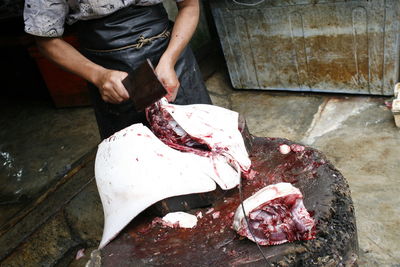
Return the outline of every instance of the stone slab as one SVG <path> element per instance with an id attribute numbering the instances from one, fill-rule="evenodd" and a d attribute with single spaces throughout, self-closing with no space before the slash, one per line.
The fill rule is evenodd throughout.
<path id="1" fill-rule="evenodd" d="M 6 257 L 11 253 L 33 234 L 53 216 L 63 209 L 68 202 L 78 194 L 94 179 L 93 175 L 94 161 L 94 151 L 89 153 L 79 161 L 74 164 L 71 171 L 60 179 L 57 184 L 50 188 L 39 198 L 28 206 L 16 216 L 11 219 L 0 231 L 0 261 Z"/>
<path id="2" fill-rule="evenodd" d="M 290 139 L 294 141 L 300 141 L 303 136 L 308 129 L 313 119 L 314 114 L 317 113 L 320 104 L 324 101 L 324 97 L 311 95 L 305 96 L 296 96 L 284 94 L 283 95 L 271 94 L 264 92 L 240 92 L 231 95 L 232 109 L 238 112 L 246 118 L 250 132 L 257 136 L 277 137 Z"/>
<path id="3" fill-rule="evenodd" d="M 99 194 L 97 188 L 96 183 L 93 179 L 84 190 L 83 190 L 65 206 L 65 216 L 73 232 L 89 247 L 95 247 L 99 244 L 103 230 L 104 218 L 102 206 Z"/>
<path id="4" fill-rule="evenodd" d="M 78 245 L 77 241 L 72 236 L 68 226 L 62 213 L 59 213 L 30 237 L 28 240 L 1 262 L 0 266 L 6 266 L 10 267 L 19 266 L 51 266 L 57 261 L 62 259 L 65 253 L 66 253 L 72 248 Z"/>
<path id="5" fill-rule="evenodd" d="M 98 133 L 93 111 L 89 108 L 57 109 L 45 102 L 33 101 L 26 103 L 22 101 L 12 101 L 1 98 L 0 103 L 0 141 L 0 184 L 0 203 L 1 207 L 0 218 L 0 227 L 19 212 L 12 205 L 18 205 L 25 206 L 32 202 L 50 187 L 56 183 L 56 179 L 68 172 L 72 163 L 76 161 L 99 141 Z"/>
<path id="6" fill-rule="evenodd" d="M 311 131 L 316 136 L 308 136 L 307 140 L 314 140 L 308 144 L 323 151 L 326 155 L 348 180 L 352 193 L 356 213 L 359 238 L 361 261 L 360 266 L 396 266 L 392 264 L 400 263 L 400 247 L 398 226 L 400 222 L 400 198 L 398 197 L 400 172 L 400 158 L 399 154 L 400 140 L 400 133 L 394 124 L 390 110 L 384 106 L 385 98 L 344 98 L 340 100 L 334 100 L 328 105 L 342 116 L 339 123 L 336 116 L 329 121 L 336 125 L 333 129 L 322 134 L 318 131 Z M 325 112 L 330 113 L 323 110 L 319 116 L 321 120 L 319 127 L 330 118 Z"/>

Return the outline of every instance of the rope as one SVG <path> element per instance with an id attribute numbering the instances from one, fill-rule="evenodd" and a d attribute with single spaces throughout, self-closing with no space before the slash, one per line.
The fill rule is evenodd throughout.
<path id="1" fill-rule="evenodd" d="M 137 43 L 125 46 L 112 49 L 104 50 L 91 49 L 85 48 L 86 50 L 94 52 L 109 52 L 118 51 L 130 48 L 134 48 L 139 49 L 143 47 L 145 45 L 149 44 L 153 41 L 160 38 L 168 38 L 170 35 L 170 31 L 166 29 L 163 32 L 157 35 L 147 38 L 146 38 L 142 35 L 140 36 L 138 41 L 137 42 Z"/>
<path id="2" fill-rule="evenodd" d="M 265 0 L 261 0 L 255 3 L 246 3 L 240 2 L 236 0 L 231 0 L 236 4 L 246 6 L 256 6 L 263 3 L 264 1 L 265 3 Z"/>
<path id="3" fill-rule="evenodd" d="M 142 34 L 139 38 L 139 40 L 137 44 L 134 44 L 138 46 L 135 48 L 139 49 L 144 45 L 151 43 L 153 40 L 161 38 L 168 38 L 170 35 L 170 31 L 166 30 L 165 30 L 163 32 L 155 36 L 149 38 L 145 38 Z"/>

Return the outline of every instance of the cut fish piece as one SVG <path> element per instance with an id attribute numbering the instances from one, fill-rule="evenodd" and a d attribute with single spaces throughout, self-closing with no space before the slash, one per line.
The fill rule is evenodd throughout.
<path id="1" fill-rule="evenodd" d="M 291 147 L 285 144 L 283 144 L 279 146 L 279 150 L 281 154 L 287 154 L 291 152 Z"/>
<path id="2" fill-rule="evenodd" d="M 268 186 L 260 190 L 243 202 L 247 218 L 248 216 L 249 226 L 256 239 L 255 241 L 250 232 L 244 217 L 243 211 L 241 205 L 237 209 L 234 218 L 233 227 L 238 233 L 261 245 L 275 245 L 298 240 L 307 240 L 315 238 L 315 223 L 304 206 L 301 192 L 289 183 L 280 183 Z"/>
<path id="3" fill-rule="evenodd" d="M 171 225 L 174 226 L 182 228 L 192 228 L 196 226 L 197 224 L 197 217 L 194 215 L 188 213 L 182 212 L 172 212 L 165 215 L 162 219 L 162 221 L 166 222 L 167 225 L 171 227 Z"/>
<path id="4" fill-rule="evenodd" d="M 250 170 L 251 163 L 241 134 L 239 130 L 239 117 L 238 113 L 227 109 L 215 106 L 202 104 L 184 105 L 177 105 L 169 104 L 165 99 L 161 99 L 158 103 L 147 109 L 147 117 L 151 125 L 153 132 L 165 143 L 174 148 L 182 151 L 191 152 L 200 155 L 214 158 L 215 162 L 218 179 L 216 181 L 221 188 L 227 190 L 239 185 L 240 173 L 235 180 L 228 180 L 229 176 L 221 175 L 220 168 L 223 168 L 225 172 L 230 172 L 226 168 L 226 162 L 238 172 L 240 171 L 247 172 Z"/>
<path id="5" fill-rule="evenodd" d="M 216 189 L 214 165 L 212 159 L 191 153 L 185 153 L 172 149 L 159 140 L 149 129 L 141 124 L 135 124 L 118 132 L 100 144 L 96 155 L 95 170 L 96 181 L 103 206 L 105 219 L 103 235 L 100 245 L 101 249 L 112 239 L 135 217 L 142 211 L 151 205 L 163 199 L 174 196 L 212 191 Z M 233 175 L 225 172 L 221 175 Z"/>
<path id="6" fill-rule="evenodd" d="M 163 106 L 180 126 L 191 136 L 199 140 L 208 145 L 212 151 L 217 151 L 224 155 L 231 157 L 231 159 L 237 161 L 244 171 L 250 168 L 251 162 L 248 156 L 242 136 L 238 129 L 238 125 L 239 113 L 217 106 L 202 104 L 196 104 L 183 106 L 170 104 L 164 104 Z"/>

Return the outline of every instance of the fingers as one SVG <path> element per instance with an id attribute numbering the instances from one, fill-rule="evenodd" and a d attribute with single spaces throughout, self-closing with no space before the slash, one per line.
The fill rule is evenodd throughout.
<path id="1" fill-rule="evenodd" d="M 168 92 L 168 95 L 167 93 L 166 97 L 168 101 L 168 102 L 172 102 L 175 101 L 180 85 L 179 80 L 178 83 L 175 87 L 166 87 L 166 88 Z"/>
<path id="2" fill-rule="evenodd" d="M 109 102 L 115 104 L 122 102 L 124 99 L 120 96 L 115 88 L 114 84 L 112 82 L 108 82 L 103 85 L 101 92 L 102 97 L 104 101 Z"/>
<path id="3" fill-rule="evenodd" d="M 106 86 L 105 87 L 103 91 L 102 96 L 102 97 L 105 102 L 107 102 L 115 104 L 121 103 L 123 100 L 117 93 L 113 88 Z"/>
<path id="4" fill-rule="evenodd" d="M 128 74 L 125 72 L 119 72 L 119 77 L 115 80 L 114 89 L 120 97 L 124 100 L 125 100 L 129 99 L 129 95 L 126 89 L 122 83 L 122 79 L 123 81 L 127 76 Z"/>
<path id="5" fill-rule="evenodd" d="M 169 102 L 173 102 L 176 98 L 177 93 L 180 86 L 180 84 L 176 73 L 174 68 L 174 64 L 167 58 L 166 60 L 163 60 L 163 56 L 155 69 L 157 76 L 163 85 L 166 89 L 168 93 L 166 97 Z"/>
<path id="6" fill-rule="evenodd" d="M 99 87 L 100 92 L 103 100 L 110 103 L 117 104 L 122 102 L 125 100 L 129 99 L 129 95 L 125 87 L 123 86 L 122 81 L 128 74 L 125 72 L 110 70 L 106 70 L 102 77 L 102 80 Z"/>
<path id="7" fill-rule="evenodd" d="M 164 72 L 160 80 L 164 87 L 167 91 L 168 92 L 166 96 L 166 97 L 169 102 L 173 102 L 176 98 L 177 93 L 180 86 L 180 83 L 176 75 L 175 71 L 167 75 L 166 76 Z"/>

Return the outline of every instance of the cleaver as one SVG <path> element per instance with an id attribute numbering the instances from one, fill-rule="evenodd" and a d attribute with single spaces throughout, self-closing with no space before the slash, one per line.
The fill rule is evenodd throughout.
<path id="1" fill-rule="evenodd" d="M 127 90 L 129 94 L 130 98 L 133 102 L 137 111 L 143 111 L 144 109 L 157 101 L 167 94 L 167 91 L 158 79 L 155 73 L 154 68 L 150 60 L 146 59 L 139 67 L 132 72 L 130 72 L 126 78 L 122 82 L 124 86 Z"/>

